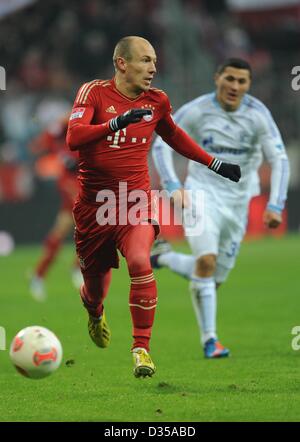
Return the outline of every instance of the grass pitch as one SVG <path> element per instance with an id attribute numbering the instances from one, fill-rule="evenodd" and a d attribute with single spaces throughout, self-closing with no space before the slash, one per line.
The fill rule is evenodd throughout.
<path id="1" fill-rule="evenodd" d="M 132 374 L 132 362 L 129 350 L 131 342 L 131 327 L 128 303 L 129 281 L 124 261 L 119 271 L 114 271 L 113 281 L 106 304 L 107 317 L 112 331 L 112 342 L 108 349 L 99 349 L 90 341 L 87 331 L 87 316 L 70 281 L 69 266 L 73 259 L 73 246 L 66 246 L 47 278 L 48 301 L 41 305 L 29 297 L 25 274 L 33 267 L 41 251 L 39 247 L 18 248 L 10 257 L 0 257 L 0 326 L 5 327 L 7 335 L 7 348 L 17 331 L 28 325 L 40 325 L 50 328 L 60 337 L 64 351 L 63 363 L 56 373 L 48 378 L 36 381 L 25 378 L 18 374 L 10 363 L 8 351 L 0 351 L 0 421 L 124 421 L 128 422 L 145 421 L 174 422 L 197 421 L 300 421 L 300 351 L 291 350 L 292 328 L 300 323 L 300 285 L 299 264 L 300 238 L 295 235 L 282 239 L 270 239 L 244 243 L 237 264 L 228 281 L 219 291 L 218 324 L 220 340 L 231 349 L 232 357 L 222 360 L 205 360 L 200 349 L 198 331 L 188 291 L 188 282 L 166 269 L 156 272 L 159 291 L 159 301 L 153 334 L 151 354 L 157 366 L 157 374 L 151 379 L 135 379 Z M 175 250 L 188 251 L 186 244 L 176 244 Z"/>

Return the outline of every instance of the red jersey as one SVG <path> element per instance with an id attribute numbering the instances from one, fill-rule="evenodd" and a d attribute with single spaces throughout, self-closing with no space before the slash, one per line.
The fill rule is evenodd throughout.
<path id="1" fill-rule="evenodd" d="M 80 196 L 82 200 L 95 204 L 98 191 L 106 189 L 114 191 L 117 197 L 119 189 L 119 182 L 126 182 L 128 191 L 139 189 L 150 191 L 150 180 L 148 170 L 147 156 L 150 149 L 154 130 L 176 150 L 189 158 L 207 165 L 214 159 L 202 149 L 181 129 L 174 122 L 171 116 L 171 106 L 167 95 L 161 90 L 151 88 L 134 99 L 125 96 L 117 90 L 114 79 L 102 81 L 97 80 L 84 84 L 79 90 L 70 117 L 67 135 L 67 143 L 71 150 L 79 150 L 79 178 L 81 186 Z M 111 119 L 133 108 L 143 108 L 152 110 L 152 115 L 144 116 L 140 122 L 130 124 L 125 128 L 116 132 L 112 132 L 108 124 Z"/>

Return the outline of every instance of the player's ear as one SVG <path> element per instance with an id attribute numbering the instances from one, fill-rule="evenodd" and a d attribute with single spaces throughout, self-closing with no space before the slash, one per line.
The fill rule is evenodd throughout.
<path id="1" fill-rule="evenodd" d="M 125 59 L 122 57 L 117 57 L 116 60 L 116 66 L 121 72 L 125 72 L 127 63 Z"/>

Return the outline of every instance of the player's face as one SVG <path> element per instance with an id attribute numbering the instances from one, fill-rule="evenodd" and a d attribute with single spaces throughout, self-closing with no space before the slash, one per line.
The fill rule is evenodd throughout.
<path id="1" fill-rule="evenodd" d="M 132 90 L 138 94 L 144 91 L 148 91 L 151 86 L 152 80 L 156 72 L 156 54 L 153 47 L 146 41 L 140 40 L 132 43 L 131 52 L 131 60 L 126 62 L 126 67 L 125 71 L 126 81 L 128 85 L 132 88 Z"/>
<path id="2" fill-rule="evenodd" d="M 250 73 L 247 69 L 240 69 L 232 67 L 226 67 L 224 71 L 220 74 L 216 74 L 215 80 L 217 88 L 217 98 L 221 106 L 227 111 L 233 111 L 237 110 L 245 93 L 247 93 L 250 87 L 251 82 Z"/>

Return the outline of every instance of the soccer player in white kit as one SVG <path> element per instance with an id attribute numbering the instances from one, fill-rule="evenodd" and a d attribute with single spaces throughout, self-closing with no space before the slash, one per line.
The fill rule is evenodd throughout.
<path id="1" fill-rule="evenodd" d="M 269 111 L 263 103 L 247 93 L 251 83 L 251 67 L 245 60 L 233 58 L 227 60 L 219 67 L 215 76 L 216 91 L 199 97 L 181 107 L 174 115 L 175 122 L 181 127 L 209 152 L 224 161 L 239 164 L 242 172 L 242 179 L 237 183 L 232 183 L 220 176 L 212 173 L 200 164 L 189 160 L 187 177 L 183 187 L 174 169 L 172 149 L 158 137 L 155 142 L 152 150 L 154 162 L 161 179 L 162 187 L 173 193 L 174 202 L 181 200 L 185 212 L 195 219 L 196 225 L 202 225 L 198 235 L 191 234 L 189 227 L 185 225 L 185 234 L 194 255 L 187 255 L 174 252 L 165 241 L 158 241 L 153 249 L 151 261 L 154 268 L 166 267 L 189 279 L 193 304 L 200 330 L 204 354 L 206 358 L 227 357 L 230 351 L 219 342 L 216 330 L 216 290 L 226 279 L 235 262 L 246 227 L 249 203 L 252 197 L 259 194 L 259 183 L 258 170 L 264 154 L 271 167 L 271 187 L 269 200 L 263 216 L 264 225 L 276 229 L 282 222 L 282 212 L 286 199 L 289 176 L 289 163 L 280 133 Z M 188 201 L 184 189 L 201 191 L 204 198 L 204 209 L 202 213 L 196 213 L 194 199 Z"/>

